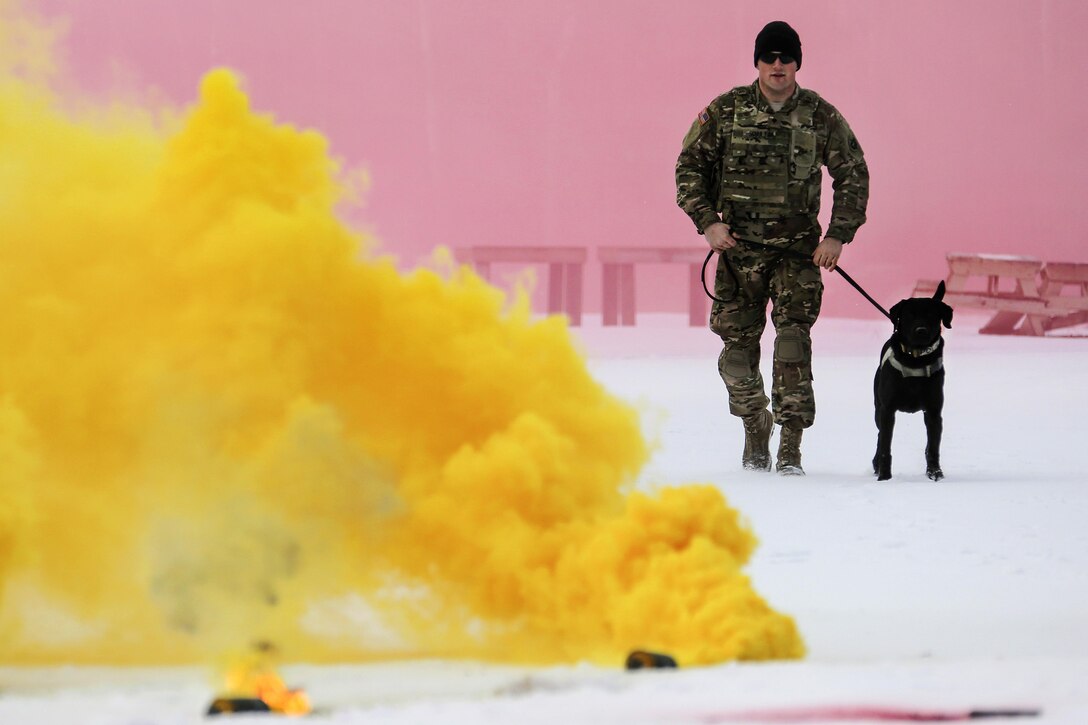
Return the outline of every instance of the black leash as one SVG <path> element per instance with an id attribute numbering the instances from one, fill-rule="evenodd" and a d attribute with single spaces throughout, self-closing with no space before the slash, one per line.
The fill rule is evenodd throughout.
<path id="1" fill-rule="evenodd" d="M 838 273 L 867 300 L 888 319 L 892 321 L 890 314 L 864 290 L 864 289 L 837 264 L 833 270 Z M 811 256 L 789 248 L 784 248 L 747 240 L 739 240 L 739 242 L 753 247 L 761 248 L 790 255 L 800 259 L 811 261 Z M 729 301 L 718 298 L 708 288 L 706 282 L 706 269 L 715 251 L 711 249 L 708 253 L 702 265 L 701 278 L 704 290 L 708 297 L 713 300 L 727 305 Z M 739 283 L 726 257 L 725 262 L 738 287 Z"/>

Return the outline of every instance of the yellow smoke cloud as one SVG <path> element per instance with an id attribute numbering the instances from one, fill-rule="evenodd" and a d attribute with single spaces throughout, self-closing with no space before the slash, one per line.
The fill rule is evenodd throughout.
<path id="1" fill-rule="evenodd" d="M 0 498 L 0 658 L 7 662 L 197 662 L 259 640 L 274 641 L 294 660 L 419 655 L 469 656 L 540 662 L 586 659 L 616 663 L 633 647 L 659 648 L 687 663 L 802 656 L 803 646 L 793 621 L 767 607 L 742 572 L 756 539 L 711 486 L 667 488 L 651 495 L 628 492 L 647 455 L 636 412 L 593 381 L 561 318 L 533 320 L 523 299 L 512 304 L 471 272 L 443 263 L 405 275 L 336 217 L 346 178 L 321 136 L 253 112 L 233 73 L 217 69 L 202 80 L 199 102 L 176 118 L 128 108 L 90 115 L 67 111 L 36 81 L 4 59 L 0 106 Z"/>

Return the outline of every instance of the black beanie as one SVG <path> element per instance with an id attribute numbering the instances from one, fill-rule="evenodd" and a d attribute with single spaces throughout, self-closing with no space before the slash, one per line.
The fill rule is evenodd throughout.
<path id="1" fill-rule="evenodd" d="M 773 21 L 764 26 L 757 36 L 755 41 L 754 64 L 758 66 L 758 60 L 760 55 L 766 52 L 779 52 L 792 56 L 796 61 L 798 70 L 801 66 L 802 57 L 801 44 L 798 34 L 790 25 L 783 21 Z"/>

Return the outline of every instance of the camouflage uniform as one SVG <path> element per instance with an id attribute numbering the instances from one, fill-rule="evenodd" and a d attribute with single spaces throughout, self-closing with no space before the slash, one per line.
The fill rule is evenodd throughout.
<path id="1" fill-rule="evenodd" d="M 712 224 L 723 220 L 739 238 L 813 254 L 823 234 L 818 219 L 823 165 L 833 177 L 834 201 L 827 235 L 849 244 L 865 218 L 868 195 L 868 171 L 862 151 L 842 115 L 814 92 L 799 88 L 778 112 L 767 103 L 756 83 L 726 92 L 700 113 L 685 138 L 676 168 L 677 201 L 701 233 Z M 812 389 L 810 328 L 819 314 L 823 287 L 820 270 L 813 262 L 739 243 L 719 257 L 714 292 L 727 303 L 714 302 L 709 326 L 724 341 L 718 369 L 727 387 L 731 413 L 744 417 L 765 410 L 768 402 L 759 366 L 761 337 L 764 330 L 768 299 L 773 303 L 771 318 L 777 332 L 773 365 L 772 405 L 776 423 L 811 426 L 816 412 Z M 729 274 L 726 259 L 736 275 Z"/>

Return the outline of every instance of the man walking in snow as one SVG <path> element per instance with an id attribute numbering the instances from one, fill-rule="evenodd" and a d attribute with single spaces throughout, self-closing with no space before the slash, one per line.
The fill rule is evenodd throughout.
<path id="1" fill-rule="evenodd" d="M 717 366 L 728 391 L 730 412 L 742 418 L 745 434 L 742 464 L 748 470 L 770 470 L 769 441 L 775 422 L 782 426 L 776 469 L 781 474 L 802 476 L 800 445 L 803 430 L 811 426 L 816 413 L 812 387 L 810 329 L 819 314 L 823 287 L 820 269 L 834 270 L 845 244 L 850 243 L 864 220 L 868 197 L 868 171 L 861 148 L 842 115 L 813 91 L 798 87 L 795 77 L 802 60 L 800 37 L 785 21 L 769 22 L 756 37 L 754 59 L 759 79 L 723 94 L 701 111 L 686 135 L 676 167 L 677 201 L 719 256 L 715 282 L 715 300 L 709 326 L 724 342 Z M 771 398 L 768 402 L 760 369 L 760 342 L 766 323 L 768 301 L 772 303 L 771 319 L 776 331 Z M 828 233 L 823 238 L 819 218 L 822 165 L 833 178 L 834 198 Z M 792 250 L 811 256 L 811 260 L 775 250 Z"/>

